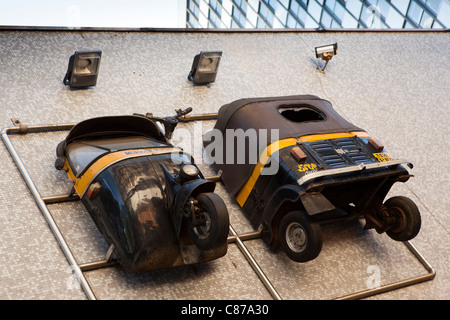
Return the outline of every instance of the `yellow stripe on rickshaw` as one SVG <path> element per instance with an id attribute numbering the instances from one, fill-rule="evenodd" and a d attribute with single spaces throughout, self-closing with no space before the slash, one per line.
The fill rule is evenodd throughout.
<path id="1" fill-rule="evenodd" d="M 362 137 L 369 137 L 368 133 L 367 133 L 363 131 L 355 131 L 349 133 L 345 132 L 341 133 L 321 134 L 317 134 L 304 136 L 298 138 L 299 143 L 300 142 L 309 142 L 316 141 L 333 139 L 348 138 L 355 136 Z"/>
<path id="2" fill-rule="evenodd" d="M 264 167 L 272 154 L 284 148 L 291 146 L 296 145 L 298 139 L 294 138 L 288 138 L 286 139 L 279 140 L 271 144 L 265 148 L 253 170 L 252 174 L 245 184 L 239 191 L 236 196 L 237 201 L 242 208 L 246 201 L 254 187 Z"/>
<path id="3" fill-rule="evenodd" d="M 89 167 L 80 177 L 76 177 L 68 164 L 66 159 L 64 170 L 65 169 L 69 178 L 74 184 L 75 191 L 81 198 L 84 194 L 92 181 L 105 169 L 113 164 L 126 159 L 142 157 L 153 155 L 170 153 L 175 152 L 181 152 L 182 150 L 177 148 L 173 148 L 161 148 L 141 149 L 125 150 L 113 152 L 107 154 L 98 159 L 92 164 Z"/>

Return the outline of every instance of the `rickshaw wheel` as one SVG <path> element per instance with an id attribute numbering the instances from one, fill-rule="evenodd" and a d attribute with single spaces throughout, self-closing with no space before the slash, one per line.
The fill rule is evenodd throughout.
<path id="1" fill-rule="evenodd" d="M 198 202 L 198 207 L 205 216 L 205 222 L 199 226 L 193 226 L 190 222 L 189 227 L 190 236 L 192 240 L 197 247 L 203 250 L 210 250 L 218 247 L 224 244 L 227 240 L 229 228 L 229 217 L 227 208 L 221 197 L 214 193 L 201 193 L 195 198 Z"/>
<path id="2" fill-rule="evenodd" d="M 279 235 L 280 244 L 283 250 L 290 259 L 297 262 L 306 262 L 315 259 L 319 254 L 322 248 L 322 234 L 320 226 L 318 223 L 309 221 L 309 220 L 305 213 L 301 211 L 292 211 L 284 216 L 280 222 Z"/>
<path id="3" fill-rule="evenodd" d="M 390 229 L 386 232 L 389 237 L 397 241 L 407 241 L 413 239 L 418 233 L 421 227 L 421 218 L 419 210 L 416 204 L 409 198 L 402 196 L 398 196 L 388 199 L 384 204 L 388 212 L 389 218 L 392 222 Z"/>

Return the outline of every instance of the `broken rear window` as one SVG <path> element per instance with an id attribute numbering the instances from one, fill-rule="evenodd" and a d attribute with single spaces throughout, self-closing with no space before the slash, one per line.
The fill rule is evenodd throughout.
<path id="1" fill-rule="evenodd" d="M 291 121 L 296 122 L 321 121 L 326 119 L 326 115 L 312 107 L 303 105 L 293 105 L 295 106 L 289 105 L 291 106 L 280 106 L 277 111 L 285 118 Z"/>

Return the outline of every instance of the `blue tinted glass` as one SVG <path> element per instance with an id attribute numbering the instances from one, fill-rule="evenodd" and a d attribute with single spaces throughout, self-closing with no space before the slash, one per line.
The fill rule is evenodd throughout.
<path id="1" fill-rule="evenodd" d="M 287 27 L 290 28 L 297 28 L 297 23 L 295 19 L 291 14 L 289 14 L 287 20 Z"/>
<path id="2" fill-rule="evenodd" d="M 286 8 L 288 8 L 289 4 L 289 0 L 279 0 L 280 3 Z"/>
<path id="3" fill-rule="evenodd" d="M 344 20 L 343 19 L 346 13 L 346 11 L 342 5 L 340 3 L 336 2 L 335 9 L 334 8 L 334 13 L 340 20 Z"/>
<path id="4" fill-rule="evenodd" d="M 321 23 L 324 28 L 330 28 L 332 24 L 332 18 L 328 13 L 324 11 L 322 15 Z"/>
<path id="5" fill-rule="evenodd" d="M 357 28 L 358 26 L 358 21 L 354 18 L 352 17 L 350 13 L 347 12 L 342 20 L 342 27 L 345 28 Z"/>
<path id="6" fill-rule="evenodd" d="M 424 12 L 421 19 L 420 23 L 420 27 L 423 28 L 430 28 L 432 25 L 434 20 L 432 16 L 426 12 Z"/>
<path id="7" fill-rule="evenodd" d="M 325 27 L 362 28 L 444 28 L 450 26 L 450 0 L 224 0 L 187 0 L 187 27 L 205 27 L 209 26 L 234 27 L 274 27 L 303 28 L 301 27 L 316 28 L 321 24 Z M 207 26 L 198 25 L 204 24 L 206 19 Z M 209 12 L 213 10 L 216 14 Z"/>
<path id="8" fill-rule="evenodd" d="M 319 26 L 317 22 L 310 16 L 308 16 L 310 15 L 306 16 L 305 21 L 305 28 L 318 28 Z"/>
<path id="9" fill-rule="evenodd" d="M 450 27 L 450 0 L 443 0 L 441 4 L 440 10 L 437 16 L 438 20 L 445 25 L 445 26 Z"/>
<path id="10" fill-rule="evenodd" d="M 385 20 L 387 25 L 391 28 L 402 28 L 404 23 L 404 19 L 402 15 L 396 10 L 394 8 L 390 8 L 388 12 L 387 13 Z"/>
<path id="11" fill-rule="evenodd" d="M 319 21 L 321 16 L 322 8 L 316 1 L 310 1 L 309 5 L 308 6 L 308 11 L 313 18 L 317 21 Z"/>
<path id="12" fill-rule="evenodd" d="M 346 0 L 345 6 L 348 11 L 356 17 L 359 17 L 361 10 L 362 4 L 360 0 L 348 0 L 347 2 Z"/>
<path id="13" fill-rule="evenodd" d="M 412 19 L 416 24 L 419 24 L 423 11 L 423 10 L 417 3 L 413 2 L 412 1 L 408 10 L 408 17 Z"/>
<path id="14" fill-rule="evenodd" d="M 326 0 L 325 5 L 332 11 L 334 11 L 335 2 L 337 1 L 334 0 Z"/>
<path id="15" fill-rule="evenodd" d="M 426 3 L 426 5 L 436 13 L 440 11 L 439 10 L 441 4 L 441 0 L 427 0 Z"/>
<path id="16" fill-rule="evenodd" d="M 391 2 L 403 15 L 407 15 L 406 14 L 408 8 L 408 5 L 410 1 L 400 0 L 392 0 Z"/>

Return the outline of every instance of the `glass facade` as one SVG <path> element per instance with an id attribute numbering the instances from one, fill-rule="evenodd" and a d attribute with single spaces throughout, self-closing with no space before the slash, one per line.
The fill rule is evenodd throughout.
<path id="1" fill-rule="evenodd" d="M 187 0 L 186 28 L 327 28 L 371 28 L 380 29 L 385 28 L 396 29 L 417 28 L 415 29 L 450 28 L 450 0 Z"/>

